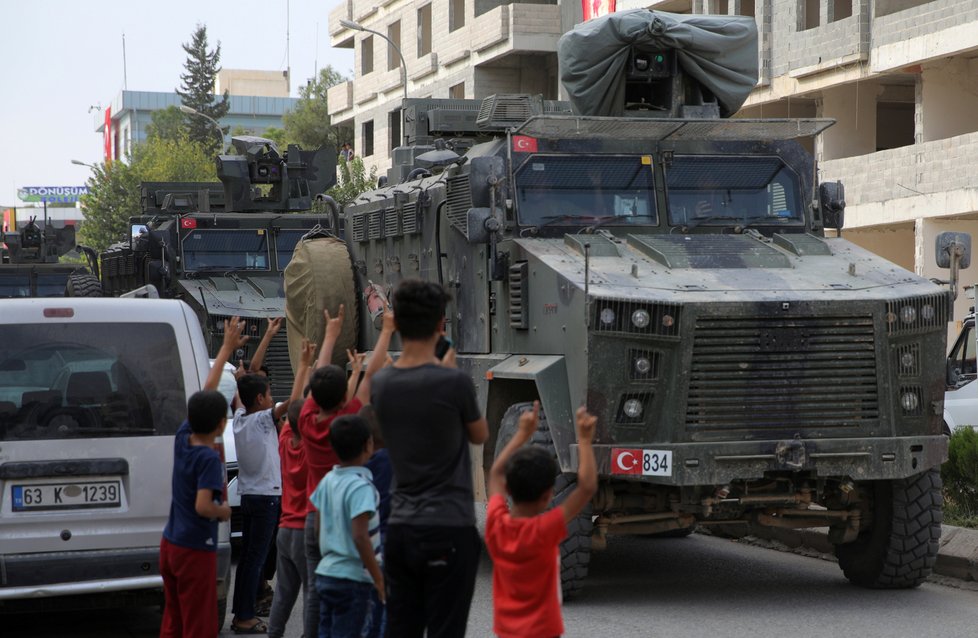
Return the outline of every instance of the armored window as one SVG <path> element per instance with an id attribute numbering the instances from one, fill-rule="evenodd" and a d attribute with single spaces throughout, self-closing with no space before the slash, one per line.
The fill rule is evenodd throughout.
<path id="1" fill-rule="evenodd" d="M 296 246 L 303 235 L 310 231 L 307 229 L 281 229 L 276 236 L 275 241 L 278 271 L 283 271 L 291 260 Z"/>
<path id="2" fill-rule="evenodd" d="M 432 47 L 432 12 L 431 3 L 421 8 L 417 11 L 417 55 L 419 58 L 429 54 Z"/>
<path id="3" fill-rule="evenodd" d="M 373 155 L 374 149 L 374 125 L 373 120 L 362 123 L 361 136 L 361 146 L 363 150 L 362 155 L 366 157 Z"/>
<path id="4" fill-rule="evenodd" d="M 449 31 L 451 32 L 456 30 L 465 25 L 465 0 L 450 0 L 449 9 Z"/>
<path id="5" fill-rule="evenodd" d="M 667 194 L 669 209 L 669 223 L 675 225 L 729 225 L 739 223 L 745 224 L 798 225 L 805 221 L 798 176 L 777 157 L 711 156 L 676 156 L 666 172 Z"/>
<path id="6" fill-rule="evenodd" d="M 562 226 L 588 226 L 599 222 L 605 225 L 657 224 L 653 180 L 654 170 L 650 156 L 566 155 L 533 155 L 517 169 L 516 177 L 517 197 L 520 221 L 524 224 Z"/>
<path id="7" fill-rule="evenodd" d="M 196 229 L 185 235 L 182 241 L 184 268 L 188 271 L 197 271 L 216 270 L 220 271 L 243 270 L 269 270 L 269 250 L 266 232 L 262 229 L 234 230 Z"/>
<path id="8" fill-rule="evenodd" d="M 366 36 L 361 42 L 361 75 L 365 75 L 371 73 L 373 70 L 373 36 Z"/>
<path id="9" fill-rule="evenodd" d="M 387 71 L 399 69 L 400 65 L 400 56 L 397 52 L 401 45 L 401 24 L 399 20 L 388 26 L 388 32 L 387 34 L 389 39 L 387 61 Z"/>

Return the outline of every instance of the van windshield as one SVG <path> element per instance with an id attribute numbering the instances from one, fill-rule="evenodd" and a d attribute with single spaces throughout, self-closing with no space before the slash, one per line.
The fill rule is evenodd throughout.
<path id="1" fill-rule="evenodd" d="M 183 376 L 174 329 L 166 323 L 46 323 L 27 325 L 0 325 L 0 341 L 5 345 L 0 360 L 0 440 L 24 440 L 173 435 L 185 417 L 186 398 Z"/>

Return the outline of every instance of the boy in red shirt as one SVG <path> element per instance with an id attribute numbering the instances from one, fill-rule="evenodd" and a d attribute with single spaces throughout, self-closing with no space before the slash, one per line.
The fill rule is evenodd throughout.
<path id="1" fill-rule="evenodd" d="M 558 506 L 548 511 L 558 468 L 550 452 L 540 447 L 523 447 L 537 428 L 539 420 L 539 402 L 534 402 L 533 409 L 520 415 L 517 433 L 495 460 L 490 472 L 488 509 L 486 527 L 486 544 L 493 563 L 494 632 L 501 638 L 548 638 L 560 636 L 564 630 L 561 614 L 559 544 L 566 536 L 566 525 L 580 513 L 597 490 L 597 475 L 592 443 L 596 420 L 583 406 L 577 410 L 576 420 L 579 460 L 576 489 Z M 507 507 L 506 492 L 513 499 L 512 511 Z"/>

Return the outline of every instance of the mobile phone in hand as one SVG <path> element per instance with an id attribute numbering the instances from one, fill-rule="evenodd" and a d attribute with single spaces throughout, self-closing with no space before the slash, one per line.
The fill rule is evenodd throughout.
<path id="1" fill-rule="evenodd" d="M 442 335 L 437 342 L 435 350 L 435 354 L 438 359 L 442 359 L 447 353 L 452 346 L 452 341 L 443 335 Z"/>

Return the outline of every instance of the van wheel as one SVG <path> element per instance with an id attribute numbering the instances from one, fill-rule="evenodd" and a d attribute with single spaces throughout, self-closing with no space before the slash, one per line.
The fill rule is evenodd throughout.
<path id="1" fill-rule="evenodd" d="M 582 512 L 567 525 L 567 536 L 560 546 L 560 573 L 563 598 L 571 598 L 581 593 L 588 571 L 591 549 L 591 536 L 593 529 L 592 508 L 589 503 Z M 501 420 L 494 456 L 497 456 L 516 433 L 519 417 L 525 411 L 532 409 L 532 402 L 512 404 L 504 414 Z M 556 507 L 566 499 L 576 486 L 576 473 L 561 473 L 558 468 L 551 507 Z M 531 444 L 542 447 L 550 452 L 556 463 L 557 457 L 551 432 L 544 413 L 541 407 L 538 430 L 531 437 Z"/>
<path id="2" fill-rule="evenodd" d="M 931 572 L 936 562 L 941 532 L 943 498 L 941 477 L 938 467 L 905 479 L 875 482 L 872 496 L 873 526 L 860 534 L 855 542 L 835 546 L 835 553 L 847 579 L 859 586 L 881 589 L 913 588 L 921 584 Z"/>

